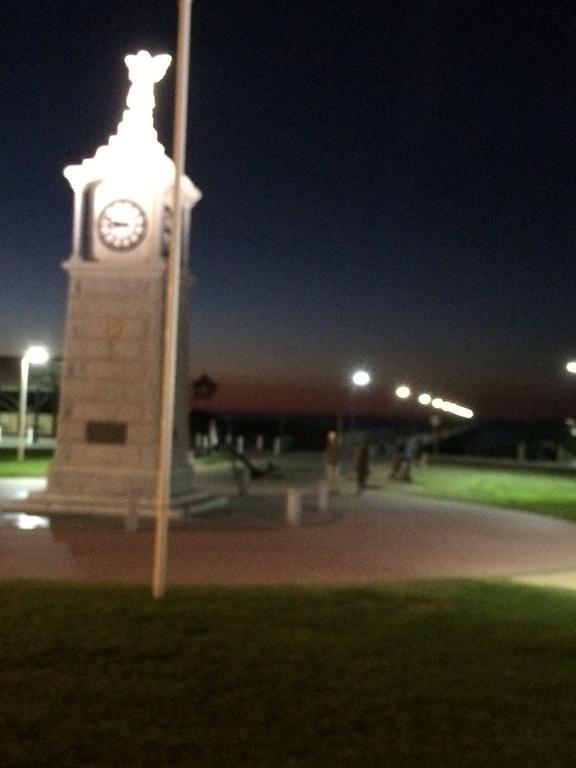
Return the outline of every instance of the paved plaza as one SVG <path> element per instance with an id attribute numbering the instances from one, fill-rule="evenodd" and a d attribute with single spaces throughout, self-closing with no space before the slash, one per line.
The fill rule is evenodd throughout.
<path id="1" fill-rule="evenodd" d="M 295 479 L 290 473 L 284 479 L 253 482 L 246 495 L 238 496 L 236 487 L 218 469 L 208 470 L 201 478 L 205 486 L 225 493 L 229 504 L 171 525 L 169 553 L 169 582 L 175 584 L 330 584 L 367 583 L 445 577 L 512 577 L 529 582 L 561 586 L 576 586 L 576 524 L 540 515 L 483 506 L 396 495 L 392 486 L 373 487 L 358 498 L 346 482 L 340 495 L 332 497 L 327 514 L 318 511 L 315 491 L 318 467 L 313 465 L 297 475 L 303 495 L 302 525 L 290 527 L 285 520 L 285 492 Z M 135 532 L 126 530 L 125 520 L 66 516 L 62 518 L 25 517 L 8 513 L 5 498 L 25 495 L 28 485 L 38 490 L 43 481 L 2 481 L 0 493 L 0 575 L 1 579 L 22 578 L 62 579 L 89 582 L 149 583 L 154 533 L 151 521 L 142 521 Z"/>

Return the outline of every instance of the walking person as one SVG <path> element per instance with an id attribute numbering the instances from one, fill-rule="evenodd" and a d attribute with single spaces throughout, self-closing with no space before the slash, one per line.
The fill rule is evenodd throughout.
<path id="1" fill-rule="evenodd" d="M 405 446 L 403 442 L 401 442 L 396 445 L 393 456 L 389 478 L 393 480 L 401 479 L 404 468 L 404 460 Z"/>
<path id="2" fill-rule="evenodd" d="M 413 440 L 408 440 L 405 445 L 402 460 L 401 479 L 406 482 L 412 482 L 412 469 L 416 452 L 416 442 Z"/>
<path id="3" fill-rule="evenodd" d="M 357 483 L 357 494 L 360 495 L 366 487 L 370 469 L 370 453 L 368 444 L 364 441 L 359 447 L 356 452 L 355 459 L 355 468 Z"/>
<path id="4" fill-rule="evenodd" d="M 329 431 L 326 440 L 326 445 L 323 456 L 324 478 L 328 485 L 329 489 L 332 493 L 339 493 L 340 477 L 341 453 L 341 442 L 338 433 L 334 431 Z"/>

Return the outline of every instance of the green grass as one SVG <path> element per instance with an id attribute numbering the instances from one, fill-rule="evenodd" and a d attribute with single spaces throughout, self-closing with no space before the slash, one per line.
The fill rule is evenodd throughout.
<path id="1" fill-rule="evenodd" d="M 49 450 L 29 450 L 22 462 L 16 461 L 16 449 L 0 449 L 0 477 L 31 477 L 36 476 L 41 477 L 46 475 L 54 453 Z M 230 456 L 223 452 L 219 453 L 215 452 L 195 459 L 199 468 L 218 466 L 228 467 L 230 463 Z"/>
<path id="2" fill-rule="evenodd" d="M 481 503 L 498 506 L 514 508 L 556 516 L 571 520 L 576 520 L 576 478 L 542 473 L 516 471 L 501 469 L 430 466 L 425 468 L 416 468 L 413 474 L 414 482 L 409 484 L 395 483 L 389 488 L 395 492 L 414 494 Z"/>
<path id="3" fill-rule="evenodd" d="M 48 468 L 53 455 L 51 451 L 37 451 L 31 452 L 26 456 L 22 462 L 17 461 L 16 456 L 16 450 L 0 449 L 0 477 L 41 477 L 47 474 Z"/>
<path id="4" fill-rule="evenodd" d="M 358 766 L 402 768 L 488 767 L 559 768 L 573 766 L 576 710 L 576 597 L 574 593 L 481 582 L 432 582 L 388 588 L 335 588 L 173 589 L 164 601 L 153 603 L 144 589 L 7 582 L 0 584 L 0 751 L 3 768 L 116 768 L 233 768 L 350 768 Z"/>

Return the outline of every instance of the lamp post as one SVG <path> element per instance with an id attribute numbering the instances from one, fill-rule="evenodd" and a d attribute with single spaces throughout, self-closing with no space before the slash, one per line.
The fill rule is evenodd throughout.
<path id="1" fill-rule="evenodd" d="M 356 388 L 363 388 L 369 385 L 371 381 L 371 377 L 370 373 L 363 369 L 359 369 L 352 374 L 351 379 L 352 386 L 350 396 L 350 414 L 349 427 L 350 437 L 351 439 L 354 426 L 355 414 L 355 398 L 354 396 Z"/>
<path id="2" fill-rule="evenodd" d="M 19 412 L 19 428 L 17 457 L 18 461 L 23 461 L 25 454 L 27 405 L 29 368 L 30 365 L 45 365 L 49 358 L 49 354 L 46 348 L 41 346 L 30 346 L 21 359 L 21 378 L 20 389 Z"/>

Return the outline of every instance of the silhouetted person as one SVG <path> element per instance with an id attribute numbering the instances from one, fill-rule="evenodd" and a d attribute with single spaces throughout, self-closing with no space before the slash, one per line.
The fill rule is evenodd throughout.
<path id="1" fill-rule="evenodd" d="M 356 451 L 355 460 L 355 469 L 357 481 L 357 492 L 359 496 L 366 487 L 370 469 L 370 458 L 369 447 L 367 443 L 363 443 Z"/>
<path id="2" fill-rule="evenodd" d="M 401 474 L 403 469 L 404 453 L 405 447 L 403 442 L 397 444 L 393 455 L 391 468 L 389 477 L 392 479 L 401 479 Z"/>
<path id="3" fill-rule="evenodd" d="M 390 475 L 390 479 L 401 480 L 406 482 L 410 482 L 412 478 L 412 468 L 415 456 L 415 441 L 408 440 L 404 443 L 398 443 L 393 460 Z"/>
<path id="4" fill-rule="evenodd" d="M 339 492 L 341 453 L 341 444 L 339 436 L 336 431 L 331 431 L 327 434 L 326 445 L 323 456 L 324 477 L 329 487 L 330 491 L 335 492 Z"/>
<path id="5" fill-rule="evenodd" d="M 417 442 L 410 440 L 408 440 L 405 445 L 402 459 L 401 479 L 406 482 L 410 482 L 412 479 L 412 469 L 417 450 Z"/>

